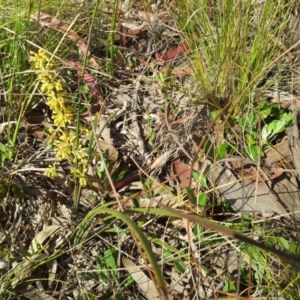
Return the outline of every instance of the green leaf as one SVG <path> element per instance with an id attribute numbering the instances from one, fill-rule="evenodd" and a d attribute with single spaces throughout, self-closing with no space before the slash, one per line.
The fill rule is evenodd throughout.
<path id="1" fill-rule="evenodd" d="M 109 249 L 105 252 L 104 256 L 105 264 L 108 269 L 114 269 L 116 270 L 117 268 L 117 264 L 116 264 L 113 251 L 110 249 Z"/>
<path id="2" fill-rule="evenodd" d="M 293 115 L 290 111 L 290 113 L 284 113 L 282 116 L 282 117 L 285 121 L 286 126 L 288 126 L 292 125 L 294 121 Z"/>
<path id="3" fill-rule="evenodd" d="M 124 177 L 127 171 L 128 170 L 122 170 L 122 172 L 121 170 L 115 179 L 116 182 L 122 180 Z"/>
<path id="4" fill-rule="evenodd" d="M 253 161 L 258 162 L 258 158 L 259 158 L 258 154 L 259 148 L 257 144 L 253 145 L 250 146 L 246 149 L 249 156 Z"/>
<path id="5" fill-rule="evenodd" d="M 174 263 L 174 265 L 178 272 L 183 273 L 181 274 L 185 273 L 186 267 L 185 269 L 185 265 L 181 262 L 177 260 L 175 260 Z"/>
<path id="6" fill-rule="evenodd" d="M 229 203 L 225 201 L 223 201 L 222 204 L 222 211 L 226 213 L 227 212 L 234 212 L 234 211 Z"/>
<path id="7" fill-rule="evenodd" d="M 200 234 L 203 235 L 202 231 L 202 227 L 200 225 L 196 224 L 194 225 L 192 230 L 195 236 L 199 236 Z"/>
<path id="8" fill-rule="evenodd" d="M 257 248 L 250 246 L 248 248 L 247 246 L 247 251 L 250 256 L 251 256 L 254 261 L 259 262 L 263 262 L 263 260 L 264 260 L 262 255 L 260 251 Z"/>
<path id="9" fill-rule="evenodd" d="M 263 127 L 262 132 L 262 137 L 263 141 L 267 141 L 268 137 L 270 133 L 268 126 L 267 125 Z"/>
<path id="10" fill-rule="evenodd" d="M 109 275 L 106 268 L 104 267 L 103 262 L 103 256 L 101 256 L 97 258 L 97 263 L 96 261 L 98 272 L 98 274 L 99 278 L 105 282 L 109 282 Z"/>
<path id="11" fill-rule="evenodd" d="M 199 172 L 193 171 L 192 176 L 195 181 L 197 181 L 198 180 L 200 176 Z"/>
<path id="12" fill-rule="evenodd" d="M 295 243 L 291 243 L 289 249 L 290 252 L 293 253 L 298 253 L 299 246 Z"/>
<path id="13" fill-rule="evenodd" d="M 208 188 L 207 181 L 207 177 L 205 175 L 201 175 L 200 180 L 201 189 L 202 188 Z"/>
<path id="14" fill-rule="evenodd" d="M 236 290 L 234 283 L 231 281 L 227 281 L 229 282 L 226 282 L 223 288 L 223 291 L 226 292 L 235 292 Z"/>
<path id="15" fill-rule="evenodd" d="M 87 200 L 93 202 L 91 201 L 95 201 L 96 200 L 98 196 L 96 195 L 91 195 L 87 197 Z"/>
<path id="16" fill-rule="evenodd" d="M 13 184 L 12 186 L 12 190 L 13 194 L 18 201 L 20 202 L 22 201 L 24 197 L 24 193 L 23 192 L 17 185 Z"/>
<path id="17" fill-rule="evenodd" d="M 247 134 L 246 137 L 246 138 L 248 145 L 256 144 L 257 142 L 257 140 L 255 139 L 253 134 L 249 135 L 251 134 Z"/>
<path id="18" fill-rule="evenodd" d="M 274 128 L 274 133 L 272 134 L 277 134 L 283 131 L 285 128 L 286 123 L 284 119 L 283 119 L 276 121 L 274 125 L 275 125 Z"/>
<path id="19" fill-rule="evenodd" d="M 49 127 L 44 127 L 43 131 L 50 136 L 51 135 L 51 131 Z M 48 142 L 47 143 L 48 145 Z"/>
<path id="20" fill-rule="evenodd" d="M 220 112 L 219 110 L 215 110 L 211 112 L 211 119 L 214 120 L 215 120 L 215 119 L 218 115 Z"/>
<path id="21" fill-rule="evenodd" d="M 256 271 L 254 273 L 254 277 L 257 283 L 260 284 L 261 284 L 263 277 L 264 273 L 264 269 L 257 269 L 256 267 Z"/>
<path id="22" fill-rule="evenodd" d="M 191 187 L 188 186 L 184 188 L 186 189 L 189 200 L 194 204 L 198 203 L 197 202 L 197 198 L 194 192 Z"/>
<path id="23" fill-rule="evenodd" d="M 197 205 L 201 207 L 204 207 L 205 206 L 207 201 L 207 197 L 206 193 L 201 193 L 203 194 L 199 194 L 197 198 Z"/>
<path id="24" fill-rule="evenodd" d="M 217 159 L 223 159 L 228 152 L 229 145 L 226 143 L 222 143 L 217 149 Z"/>
<path id="25" fill-rule="evenodd" d="M 6 146 L 4 144 L 0 143 L 0 163 L 3 164 L 7 157 Z"/>
<path id="26" fill-rule="evenodd" d="M 265 119 L 270 116 L 272 109 L 271 107 L 266 107 L 268 108 L 265 108 L 261 110 L 260 109 L 260 114 L 262 119 Z"/>
<path id="27" fill-rule="evenodd" d="M 277 238 L 273 236 L 271 238 L 270 236 L 266 243 L 271 246 L 275 245 L 277 241 Z"/>
<path id="28" fill-rule="evenodd" d="M 7 194 L 8 188 L 6 183 L 0 182 L 0 195 L 4 195 Z"/>
<path id="29" fill-rule="evenodd" d="M 284 250 L 289 250 L 289 243 L 286 239 L 282 237 L 278 237 L 277 239 L 279 243 Z"/>
<path id="30" fill-rule="evenodd" d="M 167 251 L 166 250 L 163 254 L 163 258 L 166 259 L 174 257 L 173 256 L 173 254 L 171 252 Z"/>

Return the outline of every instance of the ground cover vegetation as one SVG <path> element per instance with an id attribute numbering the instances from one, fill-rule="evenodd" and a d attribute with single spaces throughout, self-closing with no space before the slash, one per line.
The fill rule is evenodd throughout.
<path id="1" fill-rule="evenodd" d="M 300 299 L 299 257 L 300 165 L 300 147 L 298 123 L 300 84 L 299 69 L 300 33 L 299 0 L 282 1 L 208 0 L 133 1 L 127 0 L 61 1 L 1 0 L 0 5 L 0 171 L 0 299 Z"/>

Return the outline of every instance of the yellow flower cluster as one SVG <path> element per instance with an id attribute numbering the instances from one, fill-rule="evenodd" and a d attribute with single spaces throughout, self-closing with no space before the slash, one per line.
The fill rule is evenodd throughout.
<path id="1" fill-rule="evenodd" d="M 62 81 L 58 75 L 56 66 L 51 61 L 51 59 L 44 50 L 40 49 L 38 53 L 30 52 L 30 62 L 33 63 L 37 77 L 41 85 L 41 91 L 47 96 L 47 103 L 52 112 L 53 121 L 56 128 L 52 133 L 52 137 L 59 137 L 53 143 L 56 156 L 59 160 L 67 160 L 73 167 L 71 173 L 78 180 L 80 185 L 84 187 L 87 183 L 86 176 L 87 175 L 88 157 L 87 150 L 77 143 L 77 139 L 76 134 L 68 129 L 67 125 L 71 125 L 74 120 L 74 110 L 69 104 L 69 94 L 64 90 Z M 45 173 L 49 177 L 54 178 L 58 176 L 58 168 L 56 162 L 54 164 L 48 167 Z"/>
<path id="2" fill-rule="evenodd" d="M 41 91 L 47 95 L 47 102 L 52 112 L 52 116 L 55 126 L 61 127 L 72 123 L 74 119 L 74 112 L 72 108 L 68 104 L 68 94 L 63 88 L 63 84 L 61 80 L 58 76 L 57 71 L 55 65 L 51 63 L 50 58 L 44 50 L 40 49 L 38 53 L 30 52 L 31 55 L 30 60 L 34 65 L 38 79 L 41 83 Z"/>

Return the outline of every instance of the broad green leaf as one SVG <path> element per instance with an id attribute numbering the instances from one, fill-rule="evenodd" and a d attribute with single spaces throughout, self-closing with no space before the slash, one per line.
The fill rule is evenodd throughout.
<path id="1" fill-rule="evenodd" d="M 222 143 L 217 149 L 217 159 L 223 159 L 228 152 L 227 152 L 229 145 L 226 143 Z"/>
<path id="2" fill-rule="evenodd" d="M 189 200 L 194 204 L 198 203 L 197 202 L 197 198 L 192 188 L 188 186 L 186 186 L 185 189 L 186 189 Z"/>
<path id="3" fill-rule="evenodd" d="M 176 268 L 178 272 L 183 273 L 181 274 L 185 273 L 186 268 L 184 264 L 185 263 L 180 262 L 182 261 L 175 260 L 174 262 L 175 268 Z"/>
<path id="4" fill-rule="evenodd" d="M 192 176 L 195 181 L 197 181 L 198 180 L 200 176 L 199 172 L 193 171 Z"/>
<path id="5" fill-rule="evenodd" d="M 201 193 L 203 194 L 199 194 L 197 198 L 197 205 L 201 207 L 204 207 L 205 206 L 207 201 L 207 197 L 206 193 Z"/>
<path id="6" fill-rule="evenodd" d="M 251 256 L 253 260 L 257 262 L 261 262 L 264 261 L 263 257 L 261 253 L 257 248 L 250 246 L 248 247 L 247 248 L 247 253 Z"/>
<path id="7" fill-rule="evenodd" d="M 273 236 L 271 238 L 270 236 L 266 243 L 271 246 L 275 245 L 277 241 L 277 238 Z"/>
<path id="8" fill-rule="evenodd" d="M 262 132 L 262 137 L 263 141 L 267 141 L 268 138 L 270 133 L 268 126 L 267 125 L 263 127 Z"/>
<path id="9" fill-rule="evenodd" d="M 235 292 L 236 290 L 234 283 L 231 281 L 227 281 L 229 282 L 226 282 L 222 290 L 225 292 Z"/>
<path id="10" fill-rule="evenodd" d="M 260 109 L 260 114 L 262 119 L 266 119 L 269 115 L 270 117 L 270 114 L 272 110 L 272 108 L 270 107 L 266 108 L 265 108 L 261 110 Z"/>
<path id="11" fill-rule="evenodd" d="M 163 258 L 166 259 L 173 257 L 173 254 L 171 252 L 167 251 L 163 253 Z"/>
<path id="12" fill-rule="evenodd" d="M 111 249 L 107 249 L 109 250 L 105 251 L 104 258 L 106 266 L 109 269 L 117 269 L 117 264 L 116 264 L 113 252 Z"/>
<path id="13" fill-rule="evenodd" d="M 299 246 L 295 243 L 291 243 L 289 249 L 290 252 L 294 253 L 298 253 Z"/>
<path id="14" fill-rule="evenodd" d="M 279 120 L 275 122 L 273 123 L 275 123 L 274 130 L 273 134 L 277 134 L 282 132 L 285 128 L 285 121 L 286 120 L 283 119 Z"/>
<path id="15" fill-rule="evenodd" d="M 104 267 L 103 256 L 99 256 L 101 257 L 98 257 L 96 263 L 98 271 L 98 274 L 99 278 L 105 282 L 108 282 L 109 280 L 109 275 L 107 269 Z"/>
<path id="16" fill-rule="evenodd" d="M 217 117 L 220 112 L 219 110 L 215 110 L 211 112 L 211 119 L 213 120 Z"/>
<path id="17" fill-rule="evenodd" d="M 278 237 L 277 239 L 279 243 L 284 250 L 289 250 L 289 243 L 286 239 L 282 237 Z"/>

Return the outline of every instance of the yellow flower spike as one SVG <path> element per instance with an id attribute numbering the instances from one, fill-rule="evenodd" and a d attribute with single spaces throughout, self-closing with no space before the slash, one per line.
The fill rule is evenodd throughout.
<path id="1" fill-rule="evenodd" d="M 73 160 L 73 163 L 77 163 L 83 166 L 83 167 L 88 165 L 88 160 L 87 153 L 80 153 L 76 152 Z M 86 152 L 85 150 L 84 152 Z"/>
<path id="2" fill-rule="evenodd" d="M 56 128 L 51 135 L 51 140 L 53 143 L 53 148 L 56 153 L 56 157 L 60 160 L 68 160 L 70 164 L 77 166 L 73 167 L 71 172 L 74 178 L 78 179 L 79 184 L 82 186 L 87 186 L 88 158 L 87 150 L 80 145 L 77 148 L 77 137 L 75 133 L 71 131 L 66 131 L 65 126 L 74 122 L 74 110 L 69 104 L 69 96 L 68 92 L 64 90 L 63 82 L 59 77 L 56 66 L 51 62 L 51 58 L 43 49 L 39 49 L 38 53 L 30 52 L 30 56 L 29 61 L 33 63 L 37 77 L 41 85 L 41 91 L 46 94 L 48 106 L 52 112 L 52 118 Z M 56 177 L 58 174 L 56 166 L 52 165 L 47 168 L 45 172 L 46 175 L 52 178 Z M 80 130 L 81 134 L 85 134 L 89 137 L 91 132 L 87 130 Z"/>
<path id="3" fill-rule="evenodd" d="M 47 94 L 54 90 L 55 88 L 55 87 L 52 83 L 48 82 L 46 82 L 42 84 L 41 89 L 42 92 Z"/>
<path id="4" fill-rule="evenodd" d="M 75 168 L 75 166 L 71 171 L 71 172 L 75 178 L 79 179 L 79 184 L 82 186 L 86 186 L 87 184 L 86 173 L 85 173 L 81 170 L 79 168 Z"/>
<path id="5" fill-rule="evenodd" d="M 63 112 L 58 112 L 52 115 L 53 120 L 55 125 L 59 127 L 66 126 L 64 125 L 71 124 L 73 122 L 74 118 L 73 113 L 69 113 L 65 111 Z"/>
<path id="6" fill-rule="evenodd" d="M 38 51 L 38 55 L 37 53 L 38 57 L 41 57 L 39 58 L 43 59 L 47 61 L 51 60 L 50 59 L 48 55 L 45 50 L 41 49 L 39 49 Z"/>
<path id="7" fill-rule="evenodd" d="M 54 164 L 53 162 L 53 165 L 48 166 L 48 167 L 45 171 L 45 175 L 51 178 L 56 178 L 58 175 L 58 171 L 56 167 L 56 163 L 57 165 L 56 161 Z"/>
<path id="8" fill-rule="evenodd" d="M 86 177 L 80 177 L 79 180 L 79 185 L 83 187 L 88 185 L 86 184 L 88 183 Z"/>
<path id="9" fill-rule="evenodd" d="M 58 80 L 54 83 L 55 89 L 58 93 L 59 92 L 63 91 L 63 88 L 61 80 Z"/>
<path id="10" fill-rule="evenodd" d="M 55 79 L 57 75 L 53 73 L 49 73 L 48 70 L 39 70 L 37 75 L 38 79 L 39 80 L 43 83 L 49 83 L 47 82 L 54 83 L 55 81 Z"/>
<path id="11" fill-rule="evenodd" d="M 72 151 L 72 147 L 66 143 L 60 142 L 61 141 L 58 141 L 54 142 L 54 144 L 56 153 L 56 157 L 61 160 L 66 159 L 68 159 L 71 155 Z"/>
<path id="12" fill-rule="evenodd" d="M 91 130 L 87 128 L 83 127 L 81 128 L 80 129 L 80 134 L 85 137 L 89 139 L 91 134 Z"/>
<path id="13" fill-rule="evenodd" d="M 60 141 L 66 143 L 73 145 L 74 145 L 76 139 L 76 135 L 72 132 L 63 132 L 61 136 L 59 138 Z"/>

